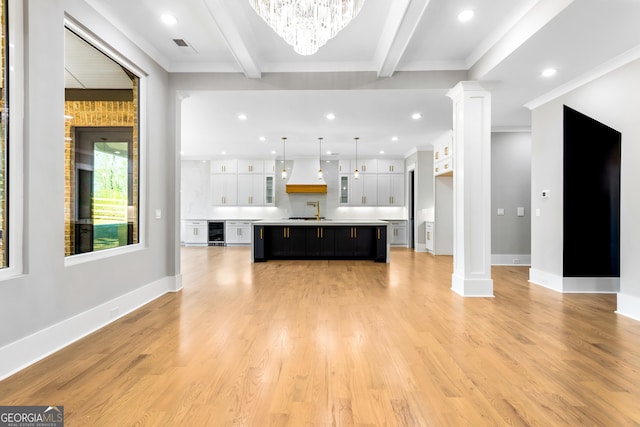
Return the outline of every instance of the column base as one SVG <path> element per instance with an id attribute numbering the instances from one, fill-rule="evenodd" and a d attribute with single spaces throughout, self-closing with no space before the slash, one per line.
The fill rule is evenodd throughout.
<path id="1" fill-rule="evenodd" d="M 493 279 L 466 279 L 455 274 L 452 275 L 452 285 L 451 289 L 455 292 L 465 297 L 494 297 L 493 292 Z"/>

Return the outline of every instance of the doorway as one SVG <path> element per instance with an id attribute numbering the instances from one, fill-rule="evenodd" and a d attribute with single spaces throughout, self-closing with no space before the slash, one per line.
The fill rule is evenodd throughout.
<path id="1" fill-rule="evenodd" d="M 133 201 L 133 149 L 133 127 L 76 127 L 75 132 L 75 196 L 76 200 L 75 219 L 75 242 L 74 253 L 78 254 L 133 244 L 132 206 L 138 205 Z"/>
<path id="2" fill-rule="evenodd" d="M 408 216 L 409 222 L 408 226 L 409 234 L 409 248 L 416 249 L 415 234 L 415 180 L 415 170 L 410 170 L 408 176 L 408 193 L 409 197 L 408 210 Z"/>

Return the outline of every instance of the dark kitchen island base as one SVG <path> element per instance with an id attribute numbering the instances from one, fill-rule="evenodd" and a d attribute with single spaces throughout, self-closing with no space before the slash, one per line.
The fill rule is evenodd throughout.
<path id="1" fill-rule="evenodd" d="M 252 251 L 252 261 L 257 262 L 280 259 L 303 260 L 372 260 L 378 262 L 388 262 L 387 223 L 383 221 L 368 221 L 361 223 L 330 221 L 321 221 L 316 223 L 308 221 L 285 220 L 277 223 L 270 221 L 259 221 L 254 223 Z"/>

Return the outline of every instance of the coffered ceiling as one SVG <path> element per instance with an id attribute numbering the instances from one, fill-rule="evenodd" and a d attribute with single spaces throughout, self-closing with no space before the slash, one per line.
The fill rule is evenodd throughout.
<path id="1" fill-rule="evenodd" d="M 603 64 L 632 60 L 639 56 L 640 36 L 637 25 L 640 19 L 640 0 L 366 0 L 359 16 L 313 56 L 299 56 L 255 13 L 246 0 L 85 0 L 170 73 L 238 73 L 248 80 L 264 81 L 271 73 L 290 73 L 303 80 L 319 73 L 353 72 L 370 73 L 377 82 L 393 81 L 401 75 L 424 72 L 443 72 L 481 82 L 492 93 L 492 125 L 495 130 L 527 130 L 530 125 L 530 111 L 524 105 L 555 91 L 568 89 L 602 69 Z M 280 136 L 288 136 L 287 156 L 308 155 L 322 136 L 326 149 L 351 155 L 353 137 L 360 136 L 362 155 L 379 157 L 382 149 L 388 157 L 401 157 L 414 149 L 428 149 L 432 140 L 451 127 L 451 103 L 445 95 L 450 82 L 437 90 L 404 90 L 388 85 L 382 90 L 244 90 L 192 91 L 183 106 L 182 149 L 186 157 L 234 156 L 281 154 Z M 464 9 L 474 9 L 475 17 L 469 22 L 459 22 L 456 15 Z M 178 20 L 172 27 L 159 21 L 162 13 L 170 13 Z M 540 72 L 549 67 L 557 68 L 556 76 L 544 79 Z M 422 118 L 414 121 L 409 117 L 412 112 L 422 112 Z M 336 113 L 336 119 L 327 121 L 325 114 Z M 185 41 L 186 47 L 179 47 L 173 39 Z M 246 121 L 236 118 L 241 113 L 246 115 Z"/>

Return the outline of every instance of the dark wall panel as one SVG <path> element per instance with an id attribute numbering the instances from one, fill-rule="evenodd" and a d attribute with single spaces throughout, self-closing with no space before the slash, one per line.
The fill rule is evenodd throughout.
<path id="1" fill-rule="evenodd" d="M 563 276 L 568 277 L 619 277 L 620 271 L 620 175 L 621 153 L 621 133 L 571 108 L 564 106 L 564 173 Z"/>

